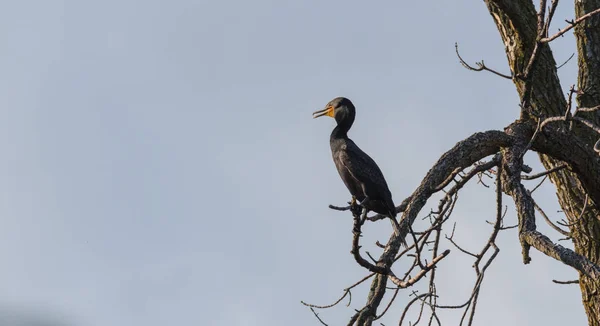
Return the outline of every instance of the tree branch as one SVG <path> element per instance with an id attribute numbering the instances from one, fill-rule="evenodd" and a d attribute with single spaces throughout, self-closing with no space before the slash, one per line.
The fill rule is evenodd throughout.
<path id="1" fill-rule="evenodd" d="M 405 238 L 408 232 L 407 225 L 412 224 L 423 207 L 438 186 L 443 183 L 454 170 L 459 167 L 464 168 L 490 155 L 495 154 L 502 146 L 509 146 L 513 140 L 503 132 L 495 131 L 486 131 L 488 132 L 477 133 L 458 143 L 450 150 L 444 154 L 427 174 L 420 185 L 411 196 L 411 200 L 403 214 L 401 224 L 401 229 L 399 234 L 394 233 L 391 237 L 379 260 L 378 265 L 387 270 L 393 263 L 400 248 L 401 240 Z M 366 306 L 360 311 L 355 323 L 359 325 L 370 325 L 386 289 L 387 275 L 377 275 L 372 283 Z"/>
<path id="2" fill-rule="evenodd" d="M 406 288 L 411 286 L 418 282 L 427 272 L 435 267 L 437 263 L 449 254 L 451 250 L 446 250 L 436 257 L 412 278 L 407 281 L 403 281 L 392 274 L 388 276 L 392 282 L 400 288 Z"/>
<path id="3" fill-rule="evenodd" d="M 467 69 L 473 71 L 477 71 L 477 72 L 485 70 L 497 75 L 498 76 L 508 79 L 512 79 L 514 77 L 499 72 L 495 70 L 488 68 L 485 64 L 483 60 L 480 61 L 475 63 L 478 67 L 479 68 L 475 68 L 466 63 L 460 55 L 459 51 L 458 50 L 458 43 L 455 43 L 455 48 L 456 54 L 460 61 L 461 65 Z"/>
<path id="4" fill-rule="evenodd" d="M 545 176 L 549 174 L 563 169 L 568 167 L 568 165 L 566 164 L 562 164 L 558 166 L 540 173 L 528 176 L 527 175 L 523 175 L 522 174 L 521 179 L 526 180 L 532 180 Z"/>
<path id="5" fill-rule="evenodd" d="M 563 281 L 555 280 L 551 280 L 555 283 L 558 284 L 579 284 L 579 280 Z"/>
<path id="6" fill-rule="evenodd" d="M 562 29 L 557 33 L 550 37 L 542 38 L 540 41 L 543 43 L 547 43 L 552 41 L 561 36 L 570 30 L 578 24 L 584 21 L 592 16 L 597 14 L 600 13 L 600 8 L 598 8 L 598 9 L 584 15 L 573 21 L 567 21 L 570 25 Z"/>
<path id="7" fill-rule="evenodd" d="M 580 272 L 600 282 L 600 268 L 581 255 L 578 254 L 571 250 L 554 243 L 547 237 L 536 230 L 533 200 L 520 181 L 519 175 L 520 175 L 522 161 L 521 154 L 525 147 L 525 141 L 516 141 L 512 146 L 505 149 L 503 157 L 503 165 L 506 172 L 504 176 L 507 186 L 508 193 L 512 196 L 516 206 L 519 220 L 519 236 L 523 249 L 523 260 L 526 265 L 531 261 L 529 254 L 529 248 L 532 246 L 541 252 L 562 262 L 574 268 Z M 520 132 L 519 128 L 508 128 L 507 133 L 514 136 L 517 139 L 524 139 L 523 135 L 518 136 Z"/>

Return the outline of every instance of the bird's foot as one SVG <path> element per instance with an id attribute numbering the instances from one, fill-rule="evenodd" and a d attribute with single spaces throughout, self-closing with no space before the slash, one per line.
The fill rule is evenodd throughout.
<path id="1" fill-rule="evenodd" d="M 357 205 L 357 201 L 355 196 L 352 196 L 351 199 L 352 200 L 347 203 L 351 206 L 350 207 L 356 206 L 354 205 Z"/>
<path id="2" fill-rule="evenodd" d="M 354 214 L 359 215 L 361 211 L 361 207 L 358 203 L 355 196 L 352 196 L 352 198 L 350 202 L 347 203 L 350 205 L 350 209 Z"/>

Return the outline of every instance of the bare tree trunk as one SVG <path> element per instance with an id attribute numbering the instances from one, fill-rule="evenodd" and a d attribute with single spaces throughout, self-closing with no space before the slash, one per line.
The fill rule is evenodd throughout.
<path id="1" fill-rule="evenodd" d="M 600 104 L 600 17 L 594 16 L 575 27 L 575 35 L 577 42 L 579 74 L 578 79 L 578 89 L 585 92 L 577 97 L 577 102 L 580 107 L 596 106 Z M 575 249 L 596 264 L 600 264 L 600 215 L 596 207 L 585 212 L 580 221 L 576 221 L 578 214 L 570 209 L 567 214 L 570 223 L 577 223 L 573 229 Z M 583 302 L 590 324 L 596 326 L 600 325 L 600 285 L 583 276 L 580 280 L 580 284 Z M 575 4 L 576 17 L 579 17 L 600 7 L 600 0 L 577 0 Z M 559 196 L 566 197 L 561 200 L 561 205 L 566 211 L 566 205 L 562 203 L 568 198 L 574 198 L 581 207 L 581 193 L 570 195 L 561 195 L 569 192 L 565 190 L 559 190 Z M 594 144 L 596 137 L 586 129 L 577 131 L 588 144 Z M 598 113 L 589 113 L 586 118 L 598 123 L 600 119 Z"/>
<path id="2" fill-rule="evenodd" d="M 560 86 L 555 60 L 548 44 L 539 44 L 539 54 L 530 74 L 531 89 L 527 91 L 522 75 L 537 42 L 538 16 L 531 0 L 485 0 L 486 5 L 496 24 L 504 43 L 509 65 L 513 75 L 513 80 L 522 99 L 526 99 L 531 109 L 524 109 L 522 118 L 538 119 L 543 117 L 564 115 L 567 109 L 567 101 Z M 587 180 L 580 180 L 576 174 L 564 169 L 549 176 L 556 187 L 559 202 L 571 226 L 575 251 L 596 264 L 600 264 L 600 216 L 597 204 L 586 196 L 585 184 Z M 575 35 L 577 40 L 579 73 L 577 89 L 585 93 L 576 95 L 577 104 L 581 107 L 592 107 L 600 104 L 600 16 L 594 16 L 575 27 Z M 588 318 L 590 326 L 600 326 L 600 285 L 584 275 L 580 275 L 580 284 L 583 302 Z M 571 131 L 588 146 L 592 147 L 599 138 L 590 128 L 584 128 L 574 124 Z M 576 15 L 579 17 L 600 7 L 600 0 L 575 0 Z M 545 168 L 550 169 L 561 163 L 545 155 L 539 155 Z M 598 123 L 600 119 L 598 112 L 585 113 L 585 118 Z"/>

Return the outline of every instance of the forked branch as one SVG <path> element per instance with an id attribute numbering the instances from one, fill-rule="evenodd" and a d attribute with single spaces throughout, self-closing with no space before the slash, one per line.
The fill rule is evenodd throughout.
<path id="1" fill-rule="evenodd" d="M 458 49 L 458 43 L 455 43 L 455 48 L 456 54 L 462 66 L 469 70 L 478 72 L 480 71 L 484 71 L 484 70 L 492 73 L 498 76 L 508 79 L 512 79 L 514 77 L 499 72 L 486 66 L 483 60 L 479 62 L 475 62 L 477 68 L 473 67 L 464 61 L 464 60 L 461 56 Z"/>

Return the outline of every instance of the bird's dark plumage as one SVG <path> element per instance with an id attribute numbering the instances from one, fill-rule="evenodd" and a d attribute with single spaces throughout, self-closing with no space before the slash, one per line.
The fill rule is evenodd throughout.
<path id="1" fill-rule="evenodd" d="M 384 177 L 381 171 L 373 159 L 360 149 L 352 140 L 348 138 L 347 133 L 353 124 L 355 117 L 355 107 L 349 99 L 342 97 L 338 97 L 329 102 L 324 110 L 318 111 L 314 113 L 314 118 L 325 115 L 330 116 L 335 118 L 337 125 L 332 132 L 330 138 L 330 143 L 333 159 L 337 169 L 344 183 L 352 195 L 369 210 L 395 218 L 396 214 L 396 209 L 392 199 L 392 196 Z"/>

